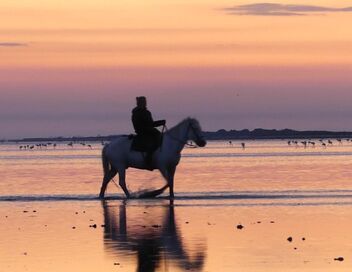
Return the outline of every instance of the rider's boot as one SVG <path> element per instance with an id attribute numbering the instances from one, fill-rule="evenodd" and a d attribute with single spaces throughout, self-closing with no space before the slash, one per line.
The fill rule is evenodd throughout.
<path id="1" fill-rule="evenodd" d="M 152 171 L 154 170 L 154 168 L 152 164 L 153 156 L 153 152 L 147 152 L 146 154 L 145 161 L 146 165 L 146 169 Z"/>

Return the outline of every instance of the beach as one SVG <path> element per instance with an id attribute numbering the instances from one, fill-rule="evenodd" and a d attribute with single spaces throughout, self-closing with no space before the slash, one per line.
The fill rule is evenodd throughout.
<path id="1" fill-rule="evenodd" d="M 239 141 L 210 141 L 205 148 L 185 148 L 175 178 L 175 199 L 171 202 L 167 192 L 155 199 L 135 199 L 125 200 L 122 191 L 111 182 L 108 188 L 106 201 L 102 201 L 97 198 L 102 179 L 101 154 L 101 143 L 90 143 L 92 148 L 76 143 L 72 147 L 60 142 L 56 148 L 50 146 L 25 150 L 19 148 L 20 144 L 1 144 L 0 149 L 0 171 L 2 175 L 0 186 L 0 241 L 1 271 L 245 271 L 350 271 L 352 267 L 352 235 L 350 231 L 352 224 L 352 184 L 351 180 L 352 144 L 345 139 L 341 144 L 335 140 L 324 148 L 316 139 L 316 146 L 290 145 L 284 140 L 246 141 L 244 149 Z M 128 168 L 126 181 L 131 192 L 162 187 L 165 183 L 157 171 L 143 171 Z"/>

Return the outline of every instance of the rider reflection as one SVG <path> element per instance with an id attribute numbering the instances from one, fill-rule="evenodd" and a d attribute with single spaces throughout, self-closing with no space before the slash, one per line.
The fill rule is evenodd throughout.
<path id="1" fill-rule="evenodd" d="M 205 261 L 204 244 L 196 247 L 196 254 L 192 259 L 184 247 L 183 242 L 176 224 L 173 201 L 171 199 L 169 204 L 161 207 L 163 212 L 161 219 L 161 225 L 140 225 L 133 221 L 127 219 L 127 202 L 124 201 L 119 207 L 118 217 L 117 214 L 117 207 L 112 206 L 105 201 L 102 202 L 103 206 L 105 227 L 104 234 L 104 243 L 106 250 L 115 252 L 119 255 L 123 253 L 130 255 L 135 252 L 137 257 L 136 271 L 142 272 L 152 272 L 162 265 L 168 266 L 168 261 L 173 261 L 181 270 L 193 270 L 198 271 L 202 270 Z M 139 217 L 137 221 L 141 220 Z"/>

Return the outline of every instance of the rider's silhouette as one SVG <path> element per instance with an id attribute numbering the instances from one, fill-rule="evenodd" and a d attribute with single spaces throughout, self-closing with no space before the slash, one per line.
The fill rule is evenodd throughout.
<path id="1" fill-rule="evenodd" d="M 141 97 L 136 97 L 136 101 L 137 105 L 132 111 L 132 121 L 134 129 L 136 133 L 142 140 L 146 150 L 146 160 L 147 168 L 151 170 L 153 169 L 152 164 L 152 157 L 153 153 L 158 146 L 160 141 L 161 135 L 160 131 L 155 128 L 156 127 L 165 125 L 166 121 L 162 120 L 154 121 L 152 117 L 151 113 L 147 108 L 147 104 L 146 97 L 140 96 Z"/>

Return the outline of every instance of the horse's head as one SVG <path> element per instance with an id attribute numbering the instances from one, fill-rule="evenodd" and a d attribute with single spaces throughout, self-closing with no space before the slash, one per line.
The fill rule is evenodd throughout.
<path id="1" fill-rule="evenodd" d="M 193 118 L 188 118 L 189 126 L 188 138 L 191 140 L 193 140 L 198 146 L 203 147 L 206 145 L 206 141 L 203 135 L 200 124 L 199 124 L 198 120 L 197 120 Z"/>

